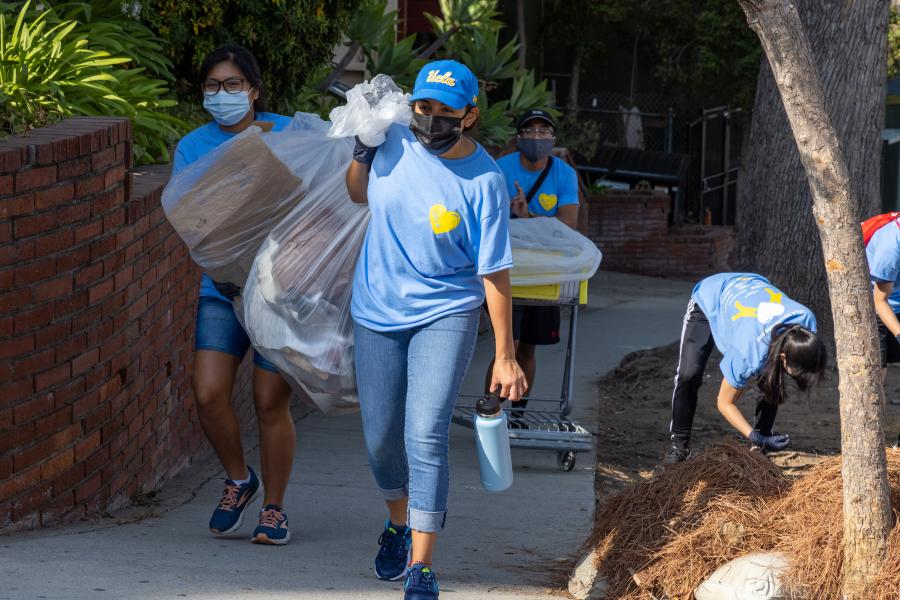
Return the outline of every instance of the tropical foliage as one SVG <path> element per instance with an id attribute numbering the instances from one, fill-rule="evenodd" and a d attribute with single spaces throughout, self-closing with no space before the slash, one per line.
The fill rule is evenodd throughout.
<path id="1" fill-rule="evenodd" d="M 19 133 L 70 115 L 101 115 L 129 117 L 133 121 L 135 158 L 142 162 L 168 160 L 168 146 L 184 131 L 184 124 L 164 111 L 176 103 L 167 97 L 168 81 L 147 75 L 147 70 L 166 76 L 167 61 L 153 50 L 158 41 L 151 37 L 136 37 L 131 49 L 142 55 L 143 65 L 127 52 L 112 52 L 103 44 L 124 44 L 128 38 L 130 25 L 125 21 L 117 26 L 113 21 L 102 19 L 93 20 L 89 4 L 87 15 L 82 3 L 61 6 L 59 14 L 52 8 L 36 10 L 30 0 L 16 5 L 4 4 L 0 17 L 0 124 L 6 132 Z M 81 21 L 64 16 L 81 16 Z"/>
<path id="2" fill-rule="evenodd" d="M 182 85 L 181 90 L 194 92 L 199 69 L 207 55 L 215 48 L 227 42 L 237 41 L 249 49 L 257 59 L 270 94 L 270 109 L 280 112 L 291 112 L 297 95 L 319 67 L 331 60 L 334 46 L 340 42 L 342 33 L 360 5 L 360 0 L 144 0 L 141 4 L 141 19 L 161 38 L 166 40 L 166 53 L 175 64 L 174 73 Z"/>
<path id="3" fill-rule="evenodd" d="M 492 147 L 504 146 L 514 133 L 513 123 L 516 115 L 530 108 L 549 108 L 553 102 L 545 81 L 537 82 L 533 71 L 520 69 L 516 61 L 518 43 L 515 39 L 500 47 L 500 31 L 504 24 L 498 21 L 497 0 L 440 0 L 441 15 L 427 15 L 433 27 L 435 41 L 422 45 L 414 34 L 397 40 L 397 17 L 395 12 L 386 12 L 386 0 L 367 0 L 345 30 L 350 52 L 362 51 L 368 72 L 389 74 L 401 87 L 411 88 L 418 70 L 429 60 L 448 58 L 456 59 L 470 67 L 479 79 L 481 91 L 478 102 L 480 120 L 476 135 L 484 145 Z M 315 96 L 307 94 L 307 102 Z"/>

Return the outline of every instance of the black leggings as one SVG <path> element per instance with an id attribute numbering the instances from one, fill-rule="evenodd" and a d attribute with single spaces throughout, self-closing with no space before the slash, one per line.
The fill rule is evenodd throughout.
<path id="1" fill-rule="evenodd" d="M 680 346 L 679 358 L 672 401 L 672 420 L 670 426 L 671 440 L 685 447 L 689 443 L 691 430 L 698 399 L 698 391 L 702 383 L 705 369 L 714 345 L 711 329 L 708 320 L 692 298 L 685 314 Z M 755 428 L 765 435 L 771 435 L 778 408 L 776 404 L 761 399 L 757 402 Z"/>

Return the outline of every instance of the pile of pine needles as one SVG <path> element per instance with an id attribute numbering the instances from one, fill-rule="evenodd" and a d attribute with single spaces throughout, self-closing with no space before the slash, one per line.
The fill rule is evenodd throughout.
<path id="1" fill-rule="evenodd" d="M 781 552 L 791 566 L 781 581 L 797 598 L 839 599 L 842 579 L 842 513 L 841 462 L 839 456 L 827 458 L 793 481 L 784 476 L 780 468 L 764 457 L 732 442 L 714 446 L 685 462 L 669 466 L 650 480 L 634 485 L 607 500 L 596 516 L 595 530 L 589 543 L 597 549 L 598 566 L 608 585 L 606 598 L 621 600 L 690 599 L 694 589 L 722 565 L 738 557 L 755 552 Z M 900 598 L 900 525 L 895 526 L 890 538 L 888 556 L 867 597 L 879 600 Z M 888 448 L 888 468 L 894 511 L 900 510 L 900 450 Z"/>

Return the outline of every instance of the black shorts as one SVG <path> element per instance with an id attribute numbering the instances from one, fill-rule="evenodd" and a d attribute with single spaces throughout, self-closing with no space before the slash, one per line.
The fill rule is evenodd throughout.
<path id="1" fill-rule="evenodd" d="M 533 345 L 553 345 L 560 341 L 561 310 L 559 306 L 530 306 L 514 305 L 512 315 L 513 339 L 522 343 Z"/>
<path id="2" fill-rule="evenodd" d="M 878 327 L 880 344 L 881 366 L 885 367 L 890 363 L 900 363 L 900 344 L 883 323 L 878 318 Z"/>

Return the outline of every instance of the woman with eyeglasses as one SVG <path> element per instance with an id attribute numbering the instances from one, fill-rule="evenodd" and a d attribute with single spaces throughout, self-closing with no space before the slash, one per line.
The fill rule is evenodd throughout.
<path id="1" fill-rule="evenodd" d="M 195 356 L 193 385 L 201 426 L 222 464 L 227 476 L 222 496 L 210 519 L 209 530 L 214 535 L 231 534 L 241 526 L 244 512 L 262 493 L 265 498 L 252 539 L 254 543 L 281 545 L 289 541 L 288 519 L 283 507 L 285 492 L 291 471 L 296 439 L 290 408 L 291 388 L 273 365 L 258 353 L 254 355 L 253 391 L 259 427 L 262 482 L 246 462 L 240 434 L 240 424 L 231 402 L 237 369 L 250 346 L 250 341 L 234 313 L 232 300 L 241 293 L 236 285 L 215 283 L 205 273 L 201 280 L 195 335 Z M 228 44 L 213 51 L 205 60 L 199 73 L 204 107 L 214 120 L 190 132 L 177 145 L 173 166 L 173 175 L 255 123 L 275 131 L 281 130 L 292 121 L 289 117 L 265 112 L 266 95 L 258 64 L 250 51 L 236 44 Z"/>

